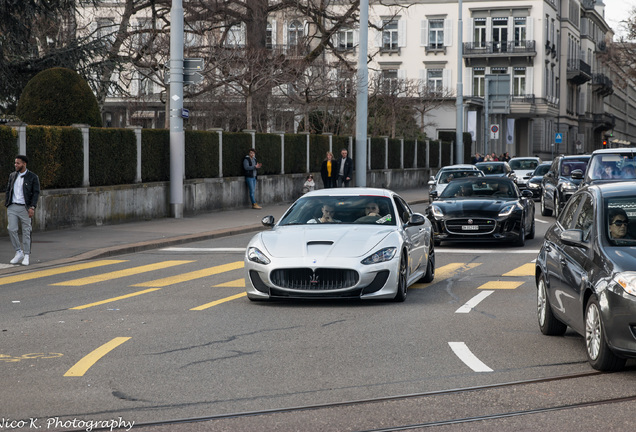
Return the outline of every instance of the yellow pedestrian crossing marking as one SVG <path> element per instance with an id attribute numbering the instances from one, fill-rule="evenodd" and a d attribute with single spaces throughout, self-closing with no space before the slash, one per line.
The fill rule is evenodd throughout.
<path id="1" fill-rule="evenodd" d="M 84 357 L 79 361 L 64 374 L 65 377 L 82 377 L 88 370 L 91 367 L 100 359 L 117 347 L 132 338 L 130 337 L 118 337 L 113 339 L 109 342 L 96 349 Z"/>
<path id="2" fill-rule="evenodd" d="M 159 290 L 161 288 L 152 288 L 145 290 L 136 292 L 108 299 L 92 303 L 80 306 L 69 308 L 72 310 L 81 310 L 100 305 L 120 300 L 152 292 Z"/>
<path id="3" fill-rule="evenodd" d="M 461 272 L 472 269 L 482 264 L 480 263 L 453 263 L 437 268 L 435 272 L 435 277 L 433 281 L 429 283 L 416 283 L 409 287 L 409 289 L 418 288 L 424 288 L 439 282 L 442 280 L 447 279 Z"/>
<path id="4" fill-rule="evenodd" d="M 49 276 L 57 275 L 71 272 L 99 267 L 127 262 L 129 260 L 101 260 L 74 265 L 66 266 L 45 270 L 36 271 L 29 273 L 4 277 L 0 278 L 0 285 L 3 285 L 18 282 L 26 281 Z"/>
<path id="5" fill-rule="evenodd" d="M 489 281 L 477 288 L 480 289 L 486 289 L 490 290 L 495 289 L 515 289 L 525 282 L 511 281 Z"/>
<path id="6" fill-rule="evenodd" d="M 244 268 L 244 262 L 241 261 L 229 263 L 183 274 L 132 285 L 136 287 L 164 287 L 170 285 L 189 281 L 233 270 Z"/>
<path id="7" fill-rule="evenodd" d="M 119 271 L 105 273 L 88 277 L 51 284 L 57 286 L 81 286 L 134 275 L 167 268 L 193 262 L 195 261 L 175 260 L 170 260 L 153 264 L 145 265 Z"/>
<path id="8" fill-rule="evenodd" d="M 240 287 L 245 288 L 245 280 L 246 279 L 243 278 L 223 283 L 222 284 L 214 285 L 214 287 Z"/>
<path id="9" fill-rule="evenodd" d="M 243 292 L 242 293 L 214 301 L 200 306 L 191 309 L 189 310 L 198 311 L 204 310 L 219 304 L 223 303 L 240 298 L 245 297 L 247 293 Z"/>
<path id="10" fill-rule="evenodd" d="M 502 275 L 505 276 L 511 276 L 515 277 L 526 276 L 534 276 L 535 274 L 535 264 L 533 263 L 527 263 L 511 271 L 504 274 Z"/>

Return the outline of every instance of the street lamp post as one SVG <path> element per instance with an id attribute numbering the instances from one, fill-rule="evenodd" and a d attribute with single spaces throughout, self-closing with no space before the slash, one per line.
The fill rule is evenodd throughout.
<path id="1" fill-rule="evenodd" d="M 368 104 L 368 68 L 367 64 L 368 42 L 368 18 L 369 0 L 360 0 L 360 21 L 359 50 L 357 80 L 356 119 L 356 137 L 355 150 L 356 186 L 362 187 L 366 187 L 367 162 L 367 126 Z"/>
<path id="2" fill-rule="evenodd" d="M 184 14 L 182 0 L 172 0 L 171 16 L 170 43 L 170 144 L 170 193 L 171 215 L 175 218 L 183 218 L 183 188 L 184 166 L 184 137 L 182 111 L 183 105 L 183 46 Z"/>
<path id="3" fill-rule="evenodd" d="M 463 129 L 463 73 L 463 45 L 462 0 L 458 0 L 459 17 L 458 24 L 458 49 L 457 68 L 458 72 L 457 85 L 457 89 L 456 108 L 457 112 L 456 125 L 456 150 L 455 155 L 456 163 L 460 164 L 464 163 Z"/>

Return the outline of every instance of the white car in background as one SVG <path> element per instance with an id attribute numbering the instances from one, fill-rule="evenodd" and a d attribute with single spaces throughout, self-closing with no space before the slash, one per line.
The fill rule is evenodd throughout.
<path id="1" fill-rule="evenodd" d="M 510 159 L 508 163 L 515 174 L 515 182 L 520 190 L 527 189 L 528 187 L 528 182 L 536 168 L 543 162 L 539 157 L 516 157 Z"/>

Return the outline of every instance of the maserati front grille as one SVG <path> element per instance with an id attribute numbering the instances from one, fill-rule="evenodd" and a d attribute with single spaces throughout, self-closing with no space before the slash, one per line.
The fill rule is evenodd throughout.
<path id="1" fill-rule="evenodd" d="M 332 290 L 349 288 L 354 286 L 358 283 L 359 277 L 358 273 L 353 270 L 322 268 L 314 270 L 307 268 L 295 268 L 291 269 L 284 269 L 274 270 L 270 276 L 271 282 L 278 287 L 297 290 L 307 290 L 311 291 L 324 290 Z"/>

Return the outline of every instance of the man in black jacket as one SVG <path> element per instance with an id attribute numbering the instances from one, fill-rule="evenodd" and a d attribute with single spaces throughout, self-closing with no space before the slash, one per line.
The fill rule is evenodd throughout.
<path id="1" fill-rule="evenodd" d="M 348 187 L 353 175 L 353 163 L 352 159 L 348 155 L 348 150 L 343 148 L 341 151 L 341 158 L 338 162 L 337 173 L 337 187 Z"/>
<path id="2" fill-rule="evenodd" d="M 40 185 L 38 176 L 27 169 L 28 158 L 24 155 L 17 155 L 14 163 L 15 171 L 9 175 L 9 179 L 5 194 L 5 206 L 7 207 L 8 229 L 10 239 L 16 253 L 10 264 L 16 264 L 29 265 L 30 261 L 31 245 L 31 219 L 34 214 L 40 192 Z M 18 234 L 19 223 L 21 225 L 22 231 L 22 244 L 20 241 Z"/>

